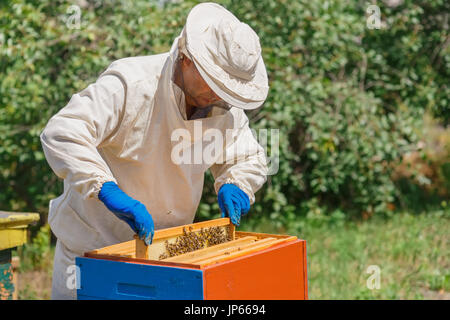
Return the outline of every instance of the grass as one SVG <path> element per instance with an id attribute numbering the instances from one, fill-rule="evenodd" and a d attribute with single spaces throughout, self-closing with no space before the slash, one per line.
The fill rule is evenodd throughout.
<path id="1" fill-rule="evenodd" d="M 328 219 L 319 223 L 303 223 L 300 227 L 281 230 L 272 227 L 273 223 L 263 222 L 257 226 L 247 226 L 243 224 L 241 230 L 252 230 L 259 232 L 277 233 L 281 231 L 307 240 L 308 277 L 309 299 L 450 299 L 450 273 L 449 248 L 450 212 L 438 211 L 427 214 L 413 215 L 404 213 L 393 215 L 390 219 L 374 218 L 366 221 L 356 222 Z M 370 265 L 378 266 L 380 271 L 380 289 L 367 289 L 367 280 L 372 275 L 367 272 Z"/>
<path id="2" fill-rule="evenodd" d="M 50 299 L 51 295 L 51 277 L 52 275 L 51 271 L 39 270 L 35 270 L 33 271 L 25 271 L 20 273 L 18 279 L 18 291 L 19 289 L 18 298 L 20 300 L 46 300 Z"/>
<path id="3" fill-rule="evenodd" d="M 50 228 L 48 224 L 46 224 L 39 229 L 31 241 L 23 246 L 19 247 L 14 254 L 20 257 L 20 266 L 18 270 L 18 300 L 43 300 L 50 299 L 51 295 L 51 283 L 53 264 L 54 251 L 55 247 L 50 245 Z"/>
<path id="4" fill-rule="evenodd" d="M 388 219 L 375 217 L 365 221 L 347 221 L 341 216 L 332 217 L 312 216 L 293 222 L 287 230 L 274 227 L 273 220 L 253 219 L 249 216 L 243 218 L 242 223 L 238 230 L 272 233 L 285 233 L 295 235 L 307 241 L 309 299 L 450 299 L 450 273 L 449 250 L 450 210 L 444 210 L 417 215 L 404 213 L 395 214 Z M 19 276 L 19 299 L 46 299 L 50 298 L 51 278 L 51 270 L 54 248 L 44 247 L 42 239 L 47 230 L 44 226 L 39 238 L 19 252 L 22 262 L 21 272 Z M 380 289 L 369 290 L 365 284 L 370 276 L 367 272 L 367 268 L 372 265 L 378 266 L 380 270 Z"/>

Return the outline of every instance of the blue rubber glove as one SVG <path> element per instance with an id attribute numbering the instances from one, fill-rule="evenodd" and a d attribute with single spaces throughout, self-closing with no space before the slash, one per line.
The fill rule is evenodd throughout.
<path id="1" fill-rule="evenodd" d="M 231 221 L 234 225 L 239 226 L 241 217 L 241 215 L 244 215 L 248 213 L 250 209 L 250 201 L 248 195 L 238 187 L 233 184 L 223 184 L 218 193 L 218 203 L 222 213 L 222 217 L 230 217 Z"/>
<path id="2" fill-rule="evenodd" d="M 98 195 L 99 200 L 101 200 L 110 211 L 114 213 L 117 217 L 126 222 L 138 235 L 141 240 L 144 240 L 147 245 L 151 245 L 154 233 L 154 223 L 151 215 L 146 209 L 145 205 L 129 196 L 118 187 L 117 184 L 111 181 L 112 182 L 105 182 L 102 187 Z"/>

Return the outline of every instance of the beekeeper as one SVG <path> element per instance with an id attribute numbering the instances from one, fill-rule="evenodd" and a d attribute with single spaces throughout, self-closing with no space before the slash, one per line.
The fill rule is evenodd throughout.
<path id="1" fill-rule="evenodd" d="M 64 193 L 49 204 L 49 223 L 57 239 L 54 261 L 52 299 L 76 299 L 76 290 L 71 279 L 76 257 L 87 251 L 132 239 L 135 233 L 150 245 L 155 229 L 170 227 L 192 223 L 201 197 L 206 169 L 210 169 L 215 181 L 214 185 L 222 215 L 229 216 L 234 224 L 238 226 L 242 214 L 246 214 L 255 200 L 255 192 L 266 182 L 267 166 L 265 152 L 252 135 L 244 110 L 254 109 L 262 105 L 268 94 L 268 80 L 258 36 L 247 24 L 241 22 L 231 13 L 219 5 L 212 3 L 202 3 L 191 10 L 181 33 L 175 40 L 169 52 L 156 55 L 126 58 L 115 61 L 100 76 L 97 81 L 73 96 L 67 105 L 51 118 L 41 135 L 41 142 L 48 162 L 55 173 L 64 180 Z M 215 142 L 203 138 L 210 128 L 226 136 L 231 131 L 233 139 L 224 139 L 215 162 L 175 162 L 173 148 L 180 145 L 180 137 L 174 139 L 173 133 L 184 129 L 184 145 L 203 150 Z"/>

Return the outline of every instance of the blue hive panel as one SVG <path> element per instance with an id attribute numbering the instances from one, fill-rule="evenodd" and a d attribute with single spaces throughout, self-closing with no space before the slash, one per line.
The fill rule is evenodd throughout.
<path id="1" fill-rule="evenodd" d="M 201 270 L 131 263 L 79 257 L 76 257 L 76 264 L 79 268 L 80 282 L 80 287 L 77 291 L 77 298 L 80 300 L 101 299 L 138 300 L 203 300 L 203 273 Z"/>

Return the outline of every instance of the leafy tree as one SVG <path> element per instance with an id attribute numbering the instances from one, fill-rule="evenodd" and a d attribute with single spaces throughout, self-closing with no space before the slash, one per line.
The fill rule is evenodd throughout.
<path id="1" fill-rule="evenodd" d="M 349 215 L 383 213 L 401 196 L 392 177 L 392 170 L 401 160 L 404 153 L 414 149 L 419 137 L 423 114 L 430 111 L 443 125 L 448 125 L 450 116 L 448 83 L 450 62 L 447 14 L 450 6 L 446 0 L 414 1 L 377 1 L 381 11 L 381 29 L 368 29 L 366 9 L 372 2 L 332 0 L 314 1 L 224 0 L 219 2 L 256 31 L 260 38 L 270 81 L 269 97 L 263 107 L 248 114 L 254 128 L 280 128 L 280 166 L 277 174 L 269 177 L 268 182 L 258 196 L 252 215 L 270 216 L 280 223 L 287 223 L 318 208 L 325 211 L 342 210 Z M 49 200 L 62 193 L 62 184 L 47 165 L 40 144 L 39 135 L 50 117 L 66 104 L 72 95 L 92 83 L 112 61 L 122 57 L 155 54 L 169 50 L 173 40 L 181 30 L 189 10 L 200 1 L 169 2 L 142 0 L 132 1 L 124 0 L 60 1 L 5 0 L 0 5 L 0 202 L 2 209 L 46 212 Z M 210 174 L 199 211 L 200 218 L 215 217 L 218 211 Z M 79 24 L 73 6 L 78 3 L 80 9 Z"/>

